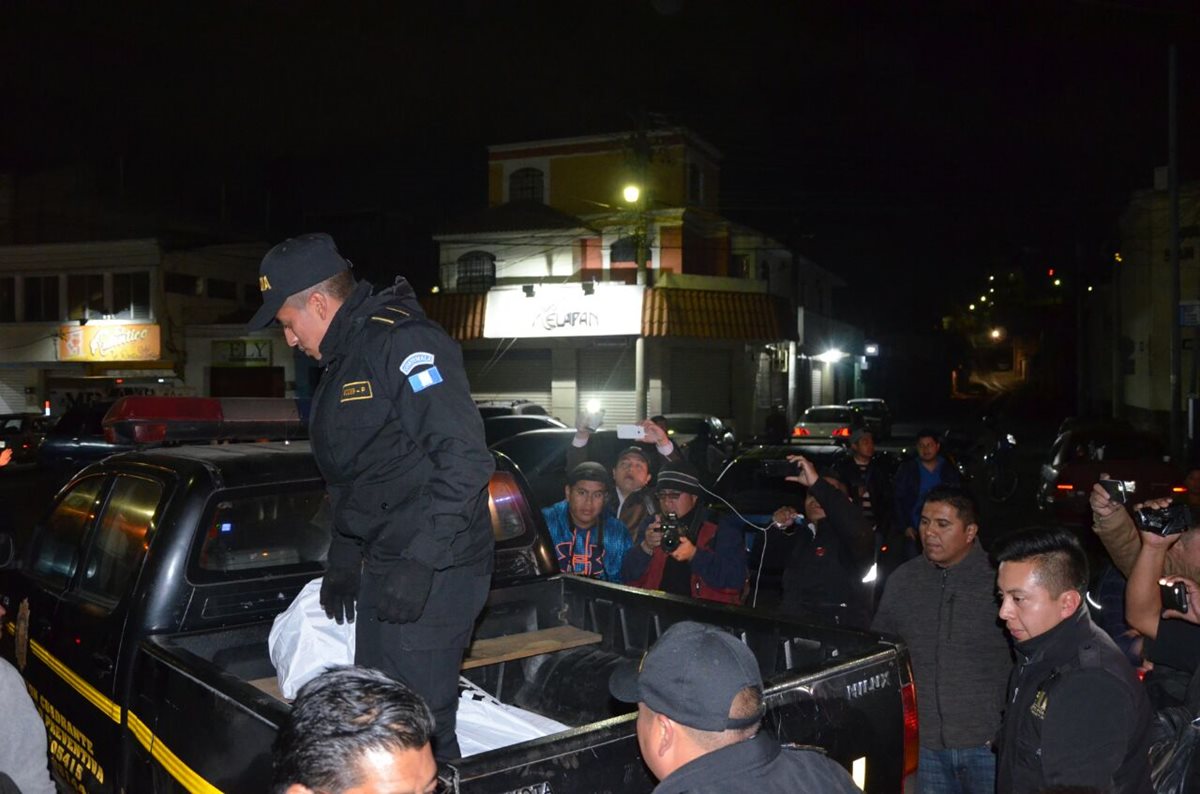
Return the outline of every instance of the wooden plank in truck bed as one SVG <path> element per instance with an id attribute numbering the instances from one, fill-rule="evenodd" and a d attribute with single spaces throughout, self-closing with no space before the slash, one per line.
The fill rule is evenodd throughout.
<path id="1" fill-rule="evenodd" d="M 469 648 L 462 664 L 463 670 L 599 643 L 603 640 L 599 633 L 586 631 L 570 626 L 560 626 L 553 628 L 474 641 Z"/>
<path id="2" fill-rule="evenodd" d="M 462 664 L 462 669 L 470 669 L 599 643 L 603 640 L 600 634 L 583 630 L 570 626 L 560 626 L 552 628 L 475 641 L 470 645 Z M 271 676 L 248 681 L 253 686 L 282 702 L 290 702 L 282 696 L 276 676 Z"/>

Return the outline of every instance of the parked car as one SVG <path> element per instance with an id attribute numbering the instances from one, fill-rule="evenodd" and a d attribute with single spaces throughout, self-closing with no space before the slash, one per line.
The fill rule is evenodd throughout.
<path id="1" fill-rule="evenodd" d="M 1051 512 L 1059 522 L 1077 524 L 1090 522 L 1091 511 L 1088 500 L 1092 487 L 1103 473 L 1124 483 L 1128 505 L 1154 498 L 1185 494 L 1180 472 L 1167 458 L 1164 446 L 1157 437 L 1119 424 L 1090 424 L 1062 433 L 1052 445 L 1047 462 L 1042 466 L 1037 498 L 1039 508 Z"/>
<path id="2" fill-rule="evenodd" d="M 553 428 L 524 432 L 499 441 L 490 447 L 494 451 L 505 455 L 513 460 L 527 479 L 537 507 L 541 508 L 563 500 L 566 480 L 566 455 L 576 432 L 574 428 Z M 630 440 L 617 438 L 615 429 L 601 429 L 591 434 L 588 450 L 588 457 L 608 467 L 612 466 L 621 450 L 631 445 Z M 661 458 L 654 450 L 652 445 L 648 445 L 648 456 L 653 462 Z"/>
<path id="3" fill-rule="evenodd" d="M 792 437 L 847 438 L 856 430 L 867 425 L 863 412 L 856 408 L 844 405 L 820 405 L 806 409 L 800 421 L 796 423 L 792 431 Z"/>
<path id="4" fill-rule="evenodd" d="M 38 450 L 44 439 L 50 420 L 42 415 L 35 413 L 0 414 L 0 450 L 9 448 L 13 450 L 12 464 L 35 463 Z"/>
<path id="5" fill-rule="evenodd" d="M 847 401 L 847 406 L 859 409 L 862 413 L 868 429 L 872 430 L 877 440 L 891 438 L 893 421 L 891 411 L 885 400 L 878 398 L 856 398 Z"/>
<path id="6" fill-rule="evenodd" d="M 101 422 L 114 401 L 100 401 L 72 407 L 65 412 L 47 433 L 38 451 L 36 463 L 57 481 L 64 481 L 88 464 L 98 461 L 114 453 L 129 450 L 131 446 L 114 443 L 106 439 Z"/>
<path id="7" fill-rule="evenodd" d="M 486 442 L 489 447 L 502 440 L 518 434 L 532 430 L 545 429 L 559 429 L 568 427 L 564 423 L 553 417 L 536 414 L 517 414 L 515 415 L 497 415 L 484 417 L 484 425 Z"/>
<path id="8" fill-rule="evenodd" d="M 665 415 L 669 436 L 677 444 L 685 446 L 706 428 L 711 442 L 727 456 L 732 456 L 736 448 L 737 440 L 732 430 L 722 422 L 720 418 L 713 415 L 697 413 L 672 413 Z"/>
<path id="9" fill-rule="evenodd" d="M 509 401 L 495 400 L 476 401 L 477 407 L 484 418 L 495 416 L 518 415 L 540 415 L 545 416 L 550 413 L 540 404 L 527 400 L 513 400 Z"/>

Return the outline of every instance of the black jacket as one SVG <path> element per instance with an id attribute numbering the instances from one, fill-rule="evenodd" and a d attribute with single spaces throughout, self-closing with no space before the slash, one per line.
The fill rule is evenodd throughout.
<path id="1" fill-rule="evenodd" d="M 1140 680 L 1113 641 L 1092 623 L 1085 603 L 1074 614 L 1043 634 L 1017 644 L 1018 662 L 1010 678 L 1008 703 L 1001 730 L 999 745 L 997 791 L 1025 794 L 1056 786 L 1090 787 L 1102 792 L 1151 794 L 1148 754 L 1150 709 Z"/>
<path id="2" fill-rule="evenodd" d="M 728 794 L 732 792 L 754 792 L 758 794 L 862 794 L 845 770 L 819 751 L 796 748 L 782 748 L 778 741 L 760 732 L 755 737 L 706 754 L 681 767 L 667 777 L 654 789 L 653 794 L 706 794 Z"/>
<path id="3" fill-rule="evenodd" d="M 861 505 L 860 494 L 864 491 L 870 494 L 871 508 L 874 516 L 876 532 L 885 538 L 890 538 L 890 531 L 893 524 L 894 508 L 892 494 L 892 466 L 878 454 L 871 459 L 864 472 L 855 461 L 853 454 L 848 453 L 834 464 L 834 470 L 839 479 L 847 486 L 855 502 Z"/>
<path id="4" fill-rule="evenodd" d="M 861 583 L 872 563 L 874 551 L 873 535 L 860 507 L 850 501 L 846 495 L 824 480 L 818 480 L 809 490 L 825 511 L 827 517 L 817 522 L 815 535 L 807 525 L 797 524 L 793 549 L 782 578 L 784 611 L 797 615 L 837 621 L 842 624 L 865 628 L 870 620 L 872 586 Z"/>
<path id="5" fill-rule="evenodd" d="M 361 281 L 336 314 L 320 346 L 324 372 L 313 399 L 310 428 L 315 456 L 332 498 L 335 530 L 329 557 L 331 565 L 352 565 L 364 557 L 369 570 L 382 571 L 399 558 L 411 558 L 435 570 L 471 565 L 486 570 L 491 565 L 493 541 L 486 488 L 495 463 L 486 448 L 481 417 L 470 395 L 459 347 L 441 328 L 426 318 L 407 282 L 400 278 L 395 286 L 372 297 L 370 285 Z"/>

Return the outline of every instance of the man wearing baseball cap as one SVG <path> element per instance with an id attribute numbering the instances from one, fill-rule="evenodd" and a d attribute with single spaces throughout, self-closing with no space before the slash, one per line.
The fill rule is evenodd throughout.
<path id="1" fill-rule="evenodd" d="M 486 488 L 495 464 L 485 444 L 481 417 L 470 395 L 458 345 L 426 317 L 404 278 L 375 296 L 368 282 L 356 282 L 332 238 L 325 234 L 306 234 L 275 245 L 262 260 L 259 283 L 264 303 L 249 325 L 252 330 L 279 321 L 286 341 L 320 363 L 324 370 L 311 402 L 310 431 L 314 456 L 328 487 L 335 523 L 319 600 L 330 619 L 356 623 L 356 664 L 378 669 L 406 684 L 428 702 L 438 726 L 432 749 L 440 761 L 460 756 L 455 734 L 458 668 L 490 586 L 494 546 Z"/>
<path id="2" fill-rule="evenodd" d="M 628 530 L 605 506 L 612 484 L 607 470 L 595 461 L 577 464 L 569 473 L 563 501 L 542 509 L 553 542 L 560 570 L 567 573 L 621 583 L 622 562 L 632 544 Z"/>
<path id="3" fill-rule="evenodd" d="M 816 748 L 782 747 L 777 740 L 759 731 L 765 711 L 762 679 L 757 660 L 747 646 L 722 628 L 694 622 L 680 622 L 667 629 L 638 665 L 630 661 L 618 667 L 609 678 L 610 693 L 619 701 L 638 704 L 637 737 L 644 762 L 660 781 L 653 794 L 721 792 L 861 794 L 845 770 Z"/>
<path id="4" fill-rule="evenodd" d="M 686 596 L 725 603 L 740 604 L 747 575 L 746 551 L 742 532 L 735 519 L 723 520 L 720 524 L 710 521 L 702 498 L 704 491 L 694 469 L 685 463 L 669 463 L 659 473 L 656 485 L 658 509 L 638 534 L 637 542 L 626 556 L 622 570 L 622 579 L 626 584 Z M 668 542 L 664 547 L 664 524 L 673 522 L 678 527 L 667 536 Z"/>

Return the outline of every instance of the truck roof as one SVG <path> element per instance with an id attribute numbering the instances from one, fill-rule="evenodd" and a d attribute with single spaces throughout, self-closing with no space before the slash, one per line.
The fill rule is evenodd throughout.
<path id="1" fill-rule="evenodd" d="M 309 441 L 188 445 L 159 447 L 117 454 L 104 460 L 103 466 L 119 465 L 131 463 L 162 467 L 181 472 L 193 466 L 202 467 L 217 475 L 221 481 L 242 486 L 250 486 L 283 481 L 321 479 Z"/>

